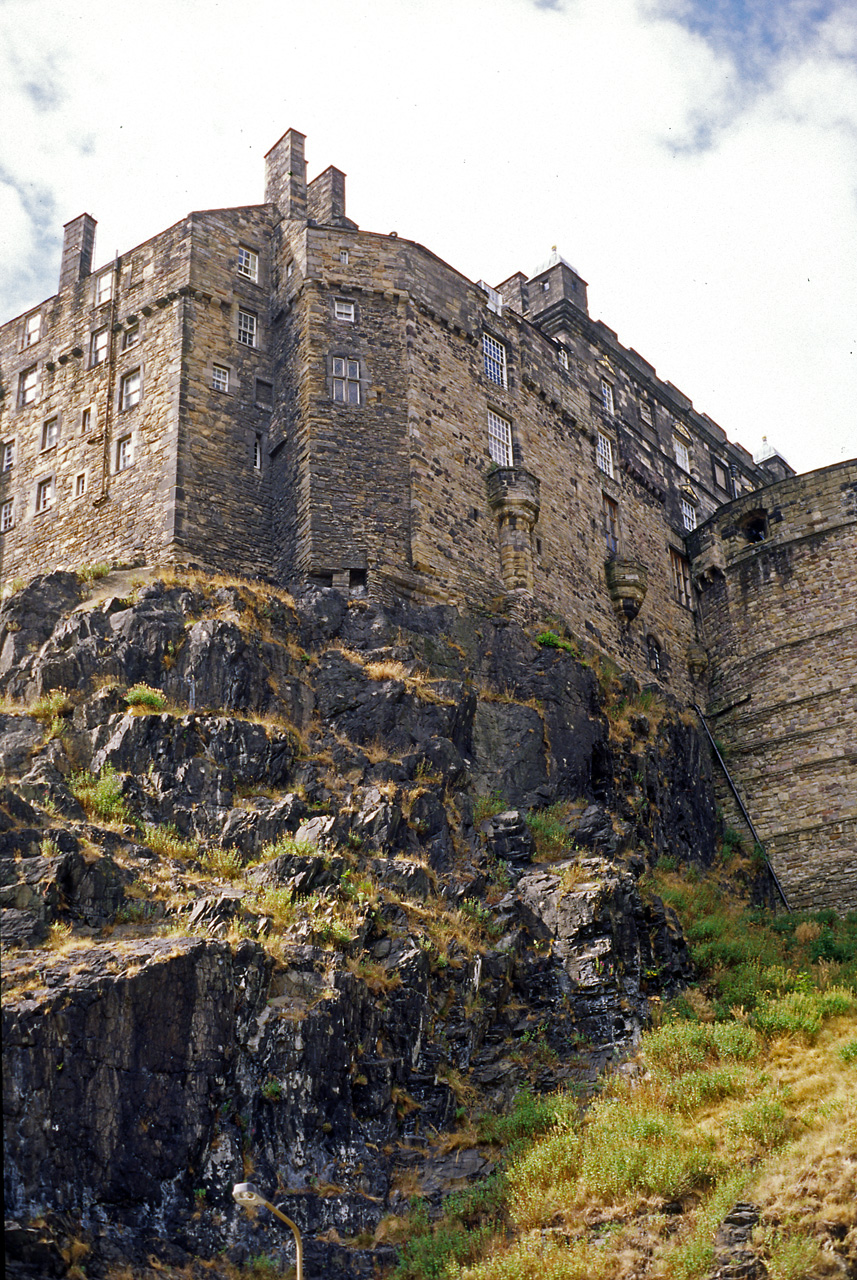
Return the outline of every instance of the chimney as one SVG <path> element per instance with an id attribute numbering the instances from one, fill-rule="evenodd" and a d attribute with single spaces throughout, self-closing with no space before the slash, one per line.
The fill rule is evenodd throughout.
<path id="1" fill-rule="evenodd" d="M 283 218 L 306 221 L 307 216 L 307 199 L 306 166 L 304 155 L 305 135 L 290 128 L 266 155 L 266 180 L 265 201 L 277 205 Z"/>
<path id="2" fill-rule="evenodd" d="M 65 224 L 59 284 L 60 290 L 81 280 L 91 273 L 95 236 L 96 220 L 86 213 Z"/>
<path id="3" fill-rule="evenodd" d="M 345 216 L 345 174 L 334 166 L 330 166 L 310 183 L 308 189 L 308 214 L 313 221 L 320 224 L 357 229 L 357 225 Z"/>

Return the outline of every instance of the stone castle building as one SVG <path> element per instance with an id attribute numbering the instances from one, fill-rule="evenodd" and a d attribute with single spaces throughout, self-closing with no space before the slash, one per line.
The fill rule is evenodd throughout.
<path id="1" fill-rule="evenodd" d="M 855 741 L 854 670 L 844 671 L 840 655 L 857 650 L 849 577 L 854 578 L 855 464 L 798 477 L 777 454 L 758 463 L 610 329 L 588 315 L 586 281 L 556 253 L 530 278 L 519 272 L 494 288 L 470 281 L 421 245 L 395 235 L 361 231 L 345 211 L 345 175 L 333 166 L 307 185 L 303 135 L 290 129 L 268 154 L 264 204 L 198 212 L 93 271 L 95 221 L 86 213 L 66 225 L 58 294 L 0 329 L 0 569 L 4 580 L 106 560 L 145 563 L 177 561 L 284 582 L 306 579 L 353 593 L 460 604 L 530 597 L 648 681 L 653 677 L 684 701 L 706 701 L 709 676 L 726 735 L 743 724 L 738 701 L 751 686 L 755 731 L 764 744 L 781 705 L 758 672 L 760 626 L 790 645 L 795 625 L 807 632 L 788 652 L 802 696 L 816 699 L 818 635 L 840 603 L 838 661 L 824 679 L 824 696 L 850 689 L 850 741 Z M 857 787 L 851 785 L 833 814 L 857 905 Z M 816 577 L 835 547 L 836 585 Z M 805 580 L 814 587 L 810 609 L 802 593 Z M 750 752 L 747 769 L 766 770 Z M 812 730 L 824 736 L 825 712 Z"/>

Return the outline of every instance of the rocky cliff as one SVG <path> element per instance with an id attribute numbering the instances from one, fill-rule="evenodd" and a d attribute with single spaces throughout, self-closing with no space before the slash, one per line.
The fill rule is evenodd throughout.
<path id="1" fill-rule="evenodd" d="M 20 1276 L 139 1276 L 214 1258 L 213 1277 L 260 1254 L 286 1260 L 291 1249 L 266 1213 L 250 1218 L 232 1202 L 232 1184 L 253 1177 L 303 1229 L 308 1276 L 369 1277 L 394 1260 L 395 1219 L 417 1193 L 436 1203 L 450 1189 L 488 1174 L 496 1157 L 479 1119 L 505 1110 L 519 1091 L 587 1081 L 632 1047 L 652 1000 L 674 993 L 690 973 L 686 948 L 672 913 L 640 888 L 640 876 L 658 856 L 707 867 L 714 857 L 717 822 L 707 761 L 694 725 L 655 685 L 646 690 L 542 620 L 432 608 L 385 608 L 322 590 L 297 600 L 273 588 L 186 576 L 116 575 L 95 586 L 58 572 L 19 590 L 0 610 L 0 751 L 6 781 L 0 797 L 3 915 L 5 1196 L 9 1266 Z"/>

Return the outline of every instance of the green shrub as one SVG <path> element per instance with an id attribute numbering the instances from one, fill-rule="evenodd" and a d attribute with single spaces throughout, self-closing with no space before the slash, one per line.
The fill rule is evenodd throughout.
<path id="1" fill-rule="evenodd" d="M 488 1115 L 481 1117 L 478 1123 L 479 1141 L 501 1144 L 508 1147 L 546 1132 L 561 1119 L 567 1124 L 577 1124 L 577 1106 L 569 1095 L 560 1094 L 540 1095 L 524 1090 L 516 1095 L 511 1110 L 505 1115 Z"/>
<path id="2" fill-rule="evenodd" d="M 125 703 L 131 707 L 144 707 L 153 712 L 160 712 L 167 706 L 167 699 L 162 692 L 143 683 L 137 683 L 125 695 Z"/>
<path id="3" fill-rule="evenodd" d="M 733 1135 L 748 1138 L 765 1150 L 773 1150 L 788 1141 L 794 1122 L 787 1116 L 781 1101 L 769 1095 L 756 1098 L 741 1110 L 738 1114 L 727 1121 L 727 1128 Z"/>
<path id="4" fill-rule="evenodd" d="M 57 689 L 42 695 L 33 702 L 28 710 L 28 714 L 33 718 L 42 723 L 51 723 L 60 718 L 70 715 L 74 708 L 74 704 L 65 689 Z"/>
<path id="5" fill-rule="evenodd" d="M 558 801 L 544 809 L 529 811 L 525 820 L 533 835 L 537 857 L 548 860 L 557 860 L 570 852 L 573 848 L 567 825 L 569 807 L 566 801 Z"/>
<path id="6" fill-rule="evenodd" d="M 154 852 L 165 857 L 185 860 L 196 856 L 198 852 L 198 841 L 181 836 L 174 824 L 165 823 L 163 824 L 146 824 L 143 829 L 143 842 Z"/>
<path id="7" fill-rule="evenodd" d="M 855 1005 L 854 993 L 842 988 L 831 988 L 825 991 L 801 990 L 791 991 L 777 999 L 764 999 L 759 1002 L 753 1015 L 753 1023 L 763 1035 L 769 1038 L 780 1036 L 794 1036 L 808 1042 L 815 1039 L 825 1018 L 844 1015 L 852 1011 Z"/>
<path id="8" fill-rule="evenodd" d="M 842 1046 L 839 1051 L 840 1056 L 845 1063 L 849 1065 L 857 1063 L 857 1039 L 853 1039 Z"/>
<path id="9" fill-rule="evenodd" d="M 122 793 L 123 780 L 112 765 L 105 764 L 97 777 L 87 772 L 77 773 L 70 778 L 70 789 L 89 817 L 104 821 L 123 824 L 131 821 L 131 814 L 127 803 Z"/>
<path id="10" fill-rule="evenodd" d="M 476 826 L 498 813 L 503 812 L 507 807 L 506 801 L 498 790 L 494 790 L 488 795 L 477 797 L 473 808 L 473 821 Z"/>
<path id="11" fill-rule="evenodd" d="M 208 873 L 222 879 L 233 880 L 240 878 L 244 868 L 244 864 L 240 854 L 237 850 L 216 848 L 207 851 L 201 859 L 202 868 Z"/>
<path id="12" fill-rule="evenodd" d="M 596 1103 L 589 1114 L 581 1149 L 580 1179 L 589 1192 L 607 1199 L 622 1197 L 634 1191 L 671 1200 L 714 1181 L 720 1167 L 713 1153 L 713 1141 L 701 1133 L 688 1137 L 668 1112 L 652 1105 L 608 1097 Z"/>

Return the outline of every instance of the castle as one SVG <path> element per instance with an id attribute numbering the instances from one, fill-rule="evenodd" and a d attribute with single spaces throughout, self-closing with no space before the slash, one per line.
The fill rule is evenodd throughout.
<path id="1" fill-rule="evenodd" d="M 758 463 L 587 309 L 587 282 L 555 251 L 531 278 L 517 272 L 495 287 L 471 282 L 424 247 L 396 235 L 361 231 L 345 212 L 345 174 L 332 166 L 307 185 L 303 135 L 290 129 L 268 153 L 265 203 L 194 214 L 93 271 L 95 220 L 85 213 L 66 225 L 58 294 L 0 328 L 0 568 L 3 580 L 105 560 L 155 564 L 174 560 L 281 582 L 308 580 L 350 593 L 461 605 L 531 597 L 646 681 L 654 679 L 685 702 L 706 702 L 724 743 L 739 752 L 742 787 L 763 796 L 761 826 L 794 901 L 857 906 L 857 801 L 852 744 L 857 738 L 854 595 L 857 468 L 853 461 L 800 477 L 776 454 Z"/>

